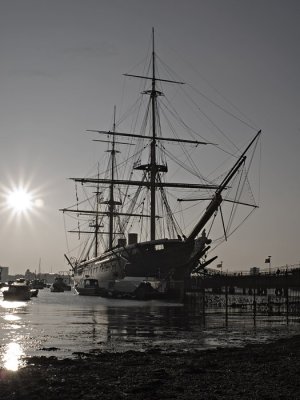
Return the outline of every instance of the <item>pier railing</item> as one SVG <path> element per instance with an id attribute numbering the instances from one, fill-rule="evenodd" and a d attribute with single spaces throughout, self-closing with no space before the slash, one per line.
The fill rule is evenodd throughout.
<path id="1" fill-rule="evenodd" d="M 286 274 L 290 275 L 295 273 L 300 270 L 300 264 L 291 264 L 293 265 L 275 266 L 277 267 L 267 268 L 258 268 L 255 270 L 259 272 L 254 273 L 254 272 L 250 270 L 246 271 L 244 270 L 234 271 L 225 270 L 227 271 L 220 269 L 207 268 L 202 272 L 207 274 L 208 275 L 217 275 L 236 276 L 259 275 L 286 275 Z"/>

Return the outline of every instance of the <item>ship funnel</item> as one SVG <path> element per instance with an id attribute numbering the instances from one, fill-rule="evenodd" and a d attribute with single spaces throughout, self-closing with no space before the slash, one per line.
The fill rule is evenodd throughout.
<path id="1" fill-rule="evenodd" d="M 129 245 L 133 244 L 136 244 L 138 241 L 138 234 L 136 233 L 129 233 L 128 236 L 128 243 Z"/>

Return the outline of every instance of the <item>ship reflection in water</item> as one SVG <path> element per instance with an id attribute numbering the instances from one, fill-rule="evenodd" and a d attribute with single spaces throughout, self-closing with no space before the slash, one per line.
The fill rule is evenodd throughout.
<path id="1" fill-rule="evenodd" d="M 60 358 L 77 357 L 80 353 L 102 351 L 121 352 L 129 350 L 144 351 L 148 350 L 175 351 L 201 350 L 221 346 L 242 346 L 248 343 L 258 342 L 293 334 L 299 332 L 299 321 L 286 323 L 285 317 L 258 315 L 254 324 L 252 313 L 244 315 L 234 312 L 227 321 L 223 310 L 207 310 L 204 316 L 200 307 L 193 307 L 171 302 L 151 301 L 120 300 L 76 295 L 72 292 L 52 293 L 47 289 L 39 291 L 39 296 L 27 302 L 7 302 L 0 299 L 0 353 L 1 367 L 15 371 L 25 364 L 25 357 L 40 356 L 55 356 Z"/>

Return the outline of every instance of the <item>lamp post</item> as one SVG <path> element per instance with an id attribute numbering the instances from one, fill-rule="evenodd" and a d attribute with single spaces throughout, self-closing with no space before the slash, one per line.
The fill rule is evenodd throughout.
<path id="1" fill-rule="evenodd" d="M 269 274 L 271 274 L 271 256 L 268 256 L 269 270 Z"/>
<path id="2" fill-rule="evenodd" d="M 265 259 L 265 263 L 268 263 L 269 265 L 269 275 L 271 272 L 271 256 L 267 256 L 269 257 Z"/>

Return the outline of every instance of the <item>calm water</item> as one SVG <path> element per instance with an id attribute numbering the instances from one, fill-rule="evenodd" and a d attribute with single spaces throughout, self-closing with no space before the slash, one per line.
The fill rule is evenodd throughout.
<path id="1" fill-rule="evenodd" d="M 0 364 L 8 369 L 18 369 L 22 364 L 22 357 L 38 355 L 64 357 L 74 357 L 76 352 L 85 352 L 103 350 L 116 352 L 130 350 L 144 351 L 148 349 L 157 348 L 168 351 L 185 351 L 195 349 L 205 349 L 220 346 L 241 346 L 247 343 L 264 341 L 300 332 L 300 322 L 292 317 L 288 325 L 285 317 L 276 316 L 270 317 L 261 315 L 254 320 L 251 312 L 241 314 L 236 311 L 230 314 L 227 323 L 223 309 L 209 309 L 204 316 L 199 308 L 193 307 L 171 302 L 122 300 L 80 296 L 76 295 L 72 292 L 52 293 L 47 288 L 39 291 L 38 297 L 26 302 L 5 302 L 0 296 Z"/>

